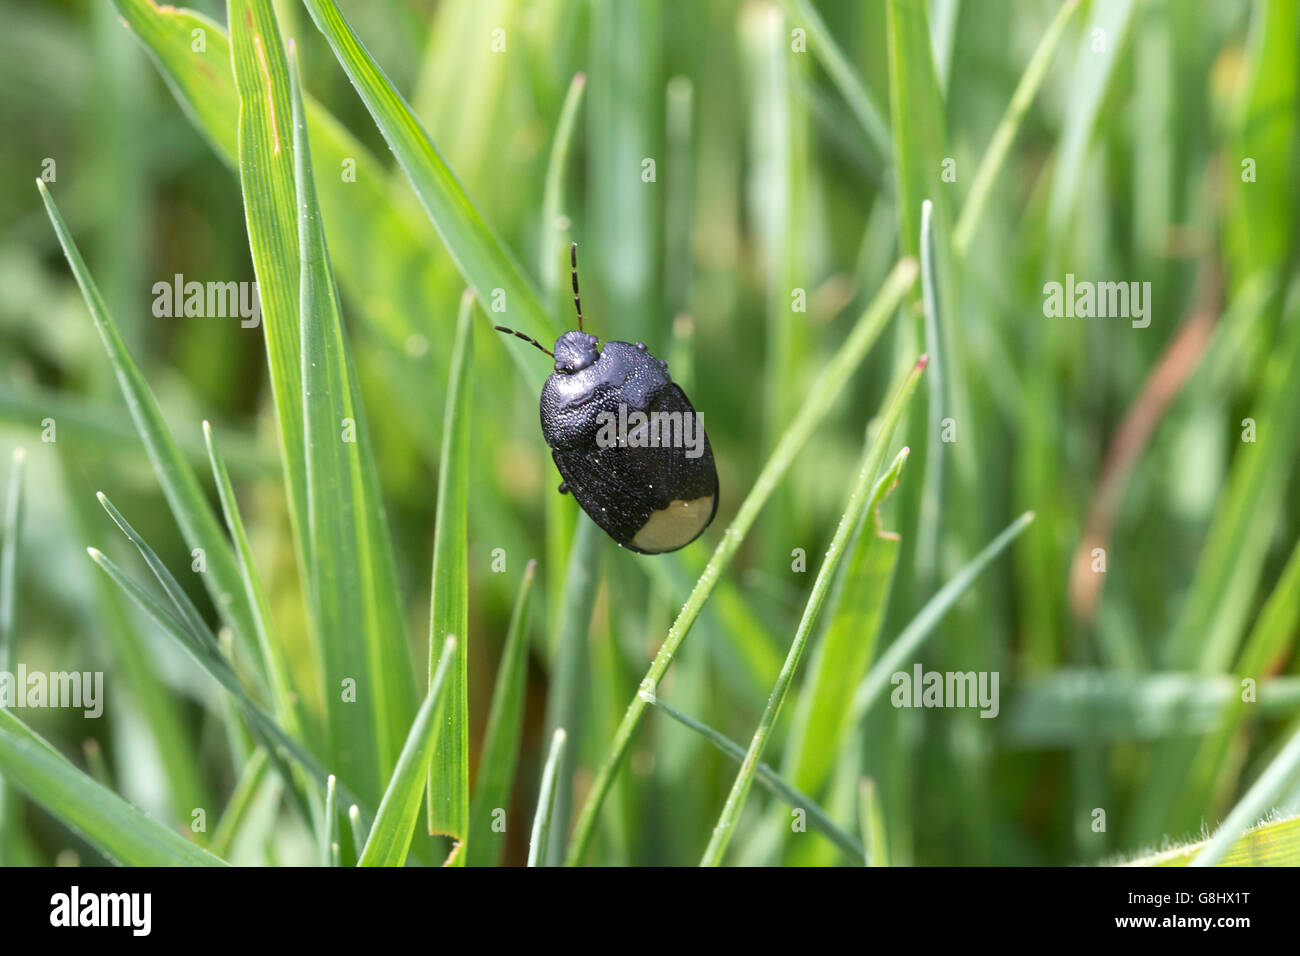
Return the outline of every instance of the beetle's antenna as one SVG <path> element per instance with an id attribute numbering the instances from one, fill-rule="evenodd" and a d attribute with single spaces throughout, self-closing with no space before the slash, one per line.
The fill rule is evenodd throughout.
<path id="1" fill-rule="evenodd" d="M 572 242 L 571 247 L 572 281 L 575 308 L 577 313 L 579 331 L 583 331 L 583 318 L 580 298 L 577 265 L 577 242 Z"/>
<path id="2" fill-rule="evenodd" d="M 493 328 L 498 331 L 511 334 L 532 344 L 538 349 L 554 358 L 553 352 L 545 348 L 535 339 L 515 330 L 506 327 L 493 325 Z"/>

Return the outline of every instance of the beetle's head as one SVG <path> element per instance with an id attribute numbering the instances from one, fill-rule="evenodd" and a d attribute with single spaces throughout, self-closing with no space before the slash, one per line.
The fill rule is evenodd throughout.
<path id="1" fill-rule="evenodd" d="M 577 330 L 573 330 L 565 333 L 557 339 L 554 349 L 554 368 L 557 373 L 571 374 L 591 366 L 599 358 L 598 337 Z"/>

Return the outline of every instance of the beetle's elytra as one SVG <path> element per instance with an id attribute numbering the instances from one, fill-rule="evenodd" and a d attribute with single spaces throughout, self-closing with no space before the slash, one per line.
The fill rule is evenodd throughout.
<path id="1" fill-rule="evenodd" d="M 718 501 L 718 477 L 703 421 L 679 386 L 670 379 L 665 362 L 654 357 L 643 344 L 609 340 L 603 344 L 583 330 L 575 242 L 571 247 L 572 281 L 579 328 L 560 335 L 552 352 L 532 338 L 502 326 L 494 327 L 527 341 L 554 358 L 554 367 L 541 392 L 540 413 L 542 432 L 563 480 L 559 490 L 571 492 L 590 518 L 624 548 L 648 555 L 677 550 L 697 538 L 715 517 Z"/>

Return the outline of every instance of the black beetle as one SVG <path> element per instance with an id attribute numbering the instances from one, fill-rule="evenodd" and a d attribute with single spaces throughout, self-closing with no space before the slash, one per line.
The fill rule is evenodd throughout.
<path id="1" fill-rule="evenodd" d="M 500 325 L 493 328 L 522 338 L 554 358 L 554 373 L 549 376 L 540 395 L 541 430 L 563 480 L 558 490 L 571 492 L 590 518 L 621 546 L 646 555 L 674 551 L 695 540 L 712 521 L 718 506 L 718 476 L 703 422 L 680 387 L 671 380 L 665 362 L 651 355 L 644 344 L 608 340 L 601 348 L 598 338 L 584 331 L 577 272 L 577 243 L 571 245 L 572 282 L 579 329 L 562 333 L 551 352 L 531 337 Z"/>

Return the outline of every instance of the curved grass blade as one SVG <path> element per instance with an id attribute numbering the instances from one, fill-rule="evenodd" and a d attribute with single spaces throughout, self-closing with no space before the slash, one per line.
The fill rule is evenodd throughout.
<path id="1" fill-rule="evenodd" d="M 245 596 L 230 543 L 226 540 L 193 471 L 167 427 L 152 392 L 126 348 L 51 195 L 42 181 L 36 180 L 46 209 L 115 371 L 126 402 L 151 459 L 162 490 L 189 549 L 201 548 L 206 556 L 207 571 L 200 576 L 216 608 L 254 658 L 258 661 L 252 611 Z"/>
<path id="2" fill-rule="evenodd" d="M 495 289 L 503 293 L 509 325 L 544 340 L 553 332 L 553 325 L 530 283 L 505 245 L 483 219 L 409 107 L 371 57 L 332 0 L 304 0 L 316 24 L 323 33 L 406 174 L 462 276 L 482 303 L 492 301 Z M 529 352 L 525 362 L 525 344 L 517 343 L 520 347 L 511 351 L 533 381 L 540 382 L 544 370 Z"/>
<path id="3" fill-rule="evenodd" d="M 794 807 L 804 809 L 813 825 L 851 857 L 861 858 L 865 852 L 862 845 L 833 821 L 828 813 L 810 797 L 790 784 L 766 763 L 759 762 L 755 776 L 773 795 Z M 683 725 L 700 734 L 722 752 L 738 763 L 743 763 L 746 753 L 744 748 L 716 730 L 679 711 L 652 695 L 649 702 Z"/>
<path id="4" fill-rule="evenodd" d="M 593 832 L 598 811 L 626 754 L 647 705 L 640 694 L 654 692 L 682 641 L 765 503 L 817 425 L 824 418 L 915 280 L 917 269 L 915 259 L 906 258 L 895 266 L 870 304 L 810 390 L 805 402 L 783 435 L 742 504 L 667 635 L 618 728 L 610 750 L 598 770 L 579 817 L 567 855 L 569 865 L 580 863 Z"/>
<path id="5" fill-rule="evenodd" d="M 321 848 L 322 854 L 322 866 L 339 866 L 339 834 L 336 777 L 332 774 L 327 778 L 326 795 L 323 818 L 324 822 Z"/>
<path id="6" fill-rule="evenodd" d="M 1268 822 L 1251 828 L 1241 835 L 1216 862 L 1215 866 L 1257 866 L 1294 867 L 1300 864 L 1300 815 Z M 1179 867 L 1189 865 L 1210 841 L 1205 840 L 1117 864 L 1124 866 L 1146 866 Z"/>
<path id="7" fill-rule="evenodd" d="M 450 675 L 458 650 L 455 638 L 449 635 L 441 647 L 438 666 L 431 681 L 429 691 L 411 726 L 396 767 L 386 789 L 358 862 L 358 866 L 401 866 L 405 861 L 415 828 L 427 772 L 441 728 L 437 717 L 450 683 Z"/>
<path id="8" fill-rule="evenodd" d="M 395 764 L 414 708 L 414 675 L 407 643 L 391 543 L 372 454 L 372 437 L 365 419 L 342 319 L 316 195 L 300 88 L 291 45 L 288 66 L 292 103 L 294 158 L 300 253 L 301 386 L 304 406 L 307 491 L 307 528 L 310 544 L 310 618 L 322 655 L 332 768 L 370 801 L 376 801 Z"/>
<path id="9" fill-rule="evenodd" d="M 468 612 L 468 491 L 470 408 L 468 399 L 471 389 L 473 292 L 467 289 L 461 298 L 445 410 L 436 505 L 432 571 L 429 651 L 430 687 L 435 669 L 441 666 L 437 651 L 448 634 L 461 635 L 461 645 L 439 718 L 444 731 L 439 735 L 428 777 L 428 832 L 450 836 L 456 843 L 448 862 L 465 865 L 470 819 L 469 802 L 467 650 Z"/>
<path id="10" fill-rule="evenodd" d="M 495 865 L 500 859 L 502 842 L 493 842 L 493 813 L 508 807 L 515 775 L 523 723 L 523 711 L 528 653 L 528 613 L 536 566 L 536 560 L 530 560 L 525 568 L 512 612 L 494 689 L 470 813 L 470 837 L 466 863 L 470 865 Z"/>
<path id="11" fill-rule="evenodd" d="M 554 732 L 542 778 L 531 835 L 527 865 L 531 867 L 547 865 L 548 855 L 548 845 L 553 829 L 552 819 L 555 808 L 556 785 L 566 741 L 566 734 L 564 728 L 557 728 Z"/>
<path id="12" fill-rule="evenodd" d="M 789 650 L 743 761 L 703 856 L 701 865 L 717 866 L 721 864 L 751 787 L 756 769 L 794 678 L 795 673 L 853 533 L 870 506 L 874 507 L 896 481 L 908 454 L 908 448 L 903 448 L 887 471 L 876 481 L 895 428 L 926 366 L 924 356 L 903 382 L 886 408 L 881 428 L 865 454 L 846 506 L 817 575 Z"/>
<path id="13" fill-rule="evenodd" d="M 0 710 L 0 766 L 8 780 L 117 864 L 133 866 L 223 866 L 224 861 L 152 819 L 72 765 L 29 728 L 6 710 Z"/>

